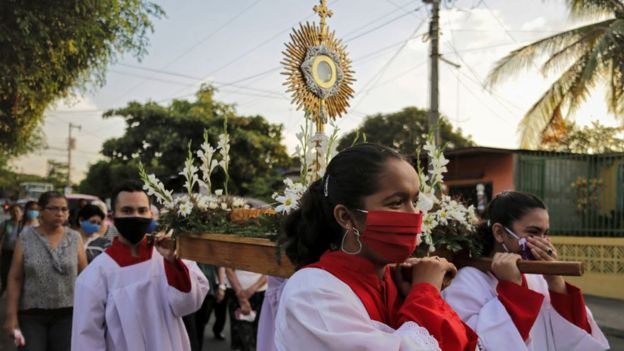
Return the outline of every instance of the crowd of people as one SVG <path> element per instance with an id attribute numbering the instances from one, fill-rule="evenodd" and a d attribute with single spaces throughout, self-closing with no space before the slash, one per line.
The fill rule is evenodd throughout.
<path id="1" fill-rule="evenodd" d="M 60 192 L 43 193 L 38 202 L 28 202 L 23 209 L 17 204 L 9 208 L 10 218 L 0 224 L 2 291 L 6 290 L 6 310 L 4 330 L 14 339 L 19 350 L 202 350 L 205 329 L 212 314 L 216 316 L 212 330 L 215 340 L 226 340 L 224 333 L 228 308 L 232 317 L 231 343 L 233 349 L 250 350 L 254 348 L 257 322 L 249 321 L 248 312 L 259 314 L 263 287 L 261 283 L 267 277 L 260 275 L 253 281 L 255 273 L 240 271 L 228 271 L 224 268 L 175 259 L 171 238 L 158 234 L 150 241 L 145 235 L 156 230 L 155 210 L 139 182 L 128 182 L 115 189 L 110 216 L 104 202 L 82 203 L 71 215 L 67 200 Z"/>
<path id="2" fill-rule="evenodd" d="M 103 203 L 85 204 L 74 215 L 75 230 L 67 226 L 70 216 L 67 201 L 61 193 L 45 192 L 38 202 L 10 209 L 11 218 L 0 225 L 2 291 L 6 290 L 5 331 L 15 338 L 19 350 L 119 350 L 190 351 L 201 350 L 208 319 L 214 313 L 213 336 L 222 341 L 226 317 L 230 316 L 230 345 L 233 350 L 507 350 L 596 351 L 609 349 L 609 344 L 585 304 L 581 291 L 560 276 L 522 274 L 516 266 L 519 259 L 556 262 L 558 253 L 548 237 L 549 225 L 548 209 L 540 199 L 530 194 L 512 191 L 498 194 L 486 207 L 476 234 L 493 262 L 490 272 L 470 267 L 459 269 L 442 257 L 411 258 L 418 242 L 423 216 L 416 208 L 419 192 L 419 178 L 413 166 L 393 149 L 374 144 L 359 144 L 341 151 L 329 163 L 325 174 L 306 190 L 298 207 L 286 217 L 282 232 L 285 252 L 297 270 L 288 280 L 176 258 L 172 238 L 154 231 L 156 213 L 140 183 L 128 182 L 119 186 L 112 195 L 110 219 Z"/>

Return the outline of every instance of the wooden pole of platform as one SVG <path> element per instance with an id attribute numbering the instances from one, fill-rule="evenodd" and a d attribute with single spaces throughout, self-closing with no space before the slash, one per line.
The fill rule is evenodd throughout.
<path id="1" fill-rule="evenodd" d="M 582 276 L 584 272 L 584 267 L 583 262 L 569 261 L 560 261 L 554 262 L 519 260 L 517 266 L 522 273 L 531 274 L 561 275 L 564 276 Z M 459 268 L 469 266 L 476 268 L 482 271 L 490 271 L 492 260 L 491 258 L 463 258 L 457 257 L 453 259 L 453 263 Z"/>

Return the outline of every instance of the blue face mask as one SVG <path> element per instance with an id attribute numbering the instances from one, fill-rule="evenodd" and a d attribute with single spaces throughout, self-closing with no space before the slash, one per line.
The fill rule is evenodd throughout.
<path id="1" fill-rule="evenodd" d="M 518 240 L 518 244 L 520 249 L 518 253 L 524 260 L 534 260 L 535 258 L 530 249 L 528 246 L 528 243 L 526 238 L 521 238 L 516 234 L 512 231 L 506 227 L 503 227 L 506 232 Z M 510 252 L 504 243 L 502 245 L 504 249 L 508 252 Z"/>
<path id="2" fill-rule="evenodd" d="M 151 219 L 150 223 L 147 229 L 146 233 L 152 233 L 156 231 L 158 225 L 158 221 L 154 219 Z"/>
<path id="3" fill-rule="evenodd" d="M 37 210 L 27 210 L 26 213 L 26 218 L 30 220 L 38 218 L 39 214 L 39 211 Z"/>
<path id="4" fill-rule="evenodd" d="M 80 224 L 83 231 L 87 236 L 90 236 L 100 230 L 100 225 L 91 223 L 92 222 L 86 221 L 82 221 Z"/>

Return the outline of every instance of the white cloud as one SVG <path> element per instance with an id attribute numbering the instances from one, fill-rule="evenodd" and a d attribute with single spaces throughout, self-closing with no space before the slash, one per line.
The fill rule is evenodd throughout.
<path id="1" fill-rule="evenodd" d="M 547 20 L 543 17 L 538 17 L 536 18 L 524 23 L 522 26 L 522 30 L 530 31 L 535 30 L 541 30 L 550 29 L 550 26 L 547 25 Z"/>

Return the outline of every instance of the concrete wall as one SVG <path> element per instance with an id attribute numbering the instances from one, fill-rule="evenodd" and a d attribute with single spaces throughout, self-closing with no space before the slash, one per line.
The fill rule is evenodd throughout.
<path id="1" fill-rule="evenodd" d="M 566 280 L 582 289 L 585 294 L 624 300 L 624 238 L 588 237 L 560 236 L 551 236 L 551 239 L 557 249 L 560 260 L 569 261 L 582 261 L 585 265 L 585 272 L 583 276 L 579 277 L 566 277 Z"/>

